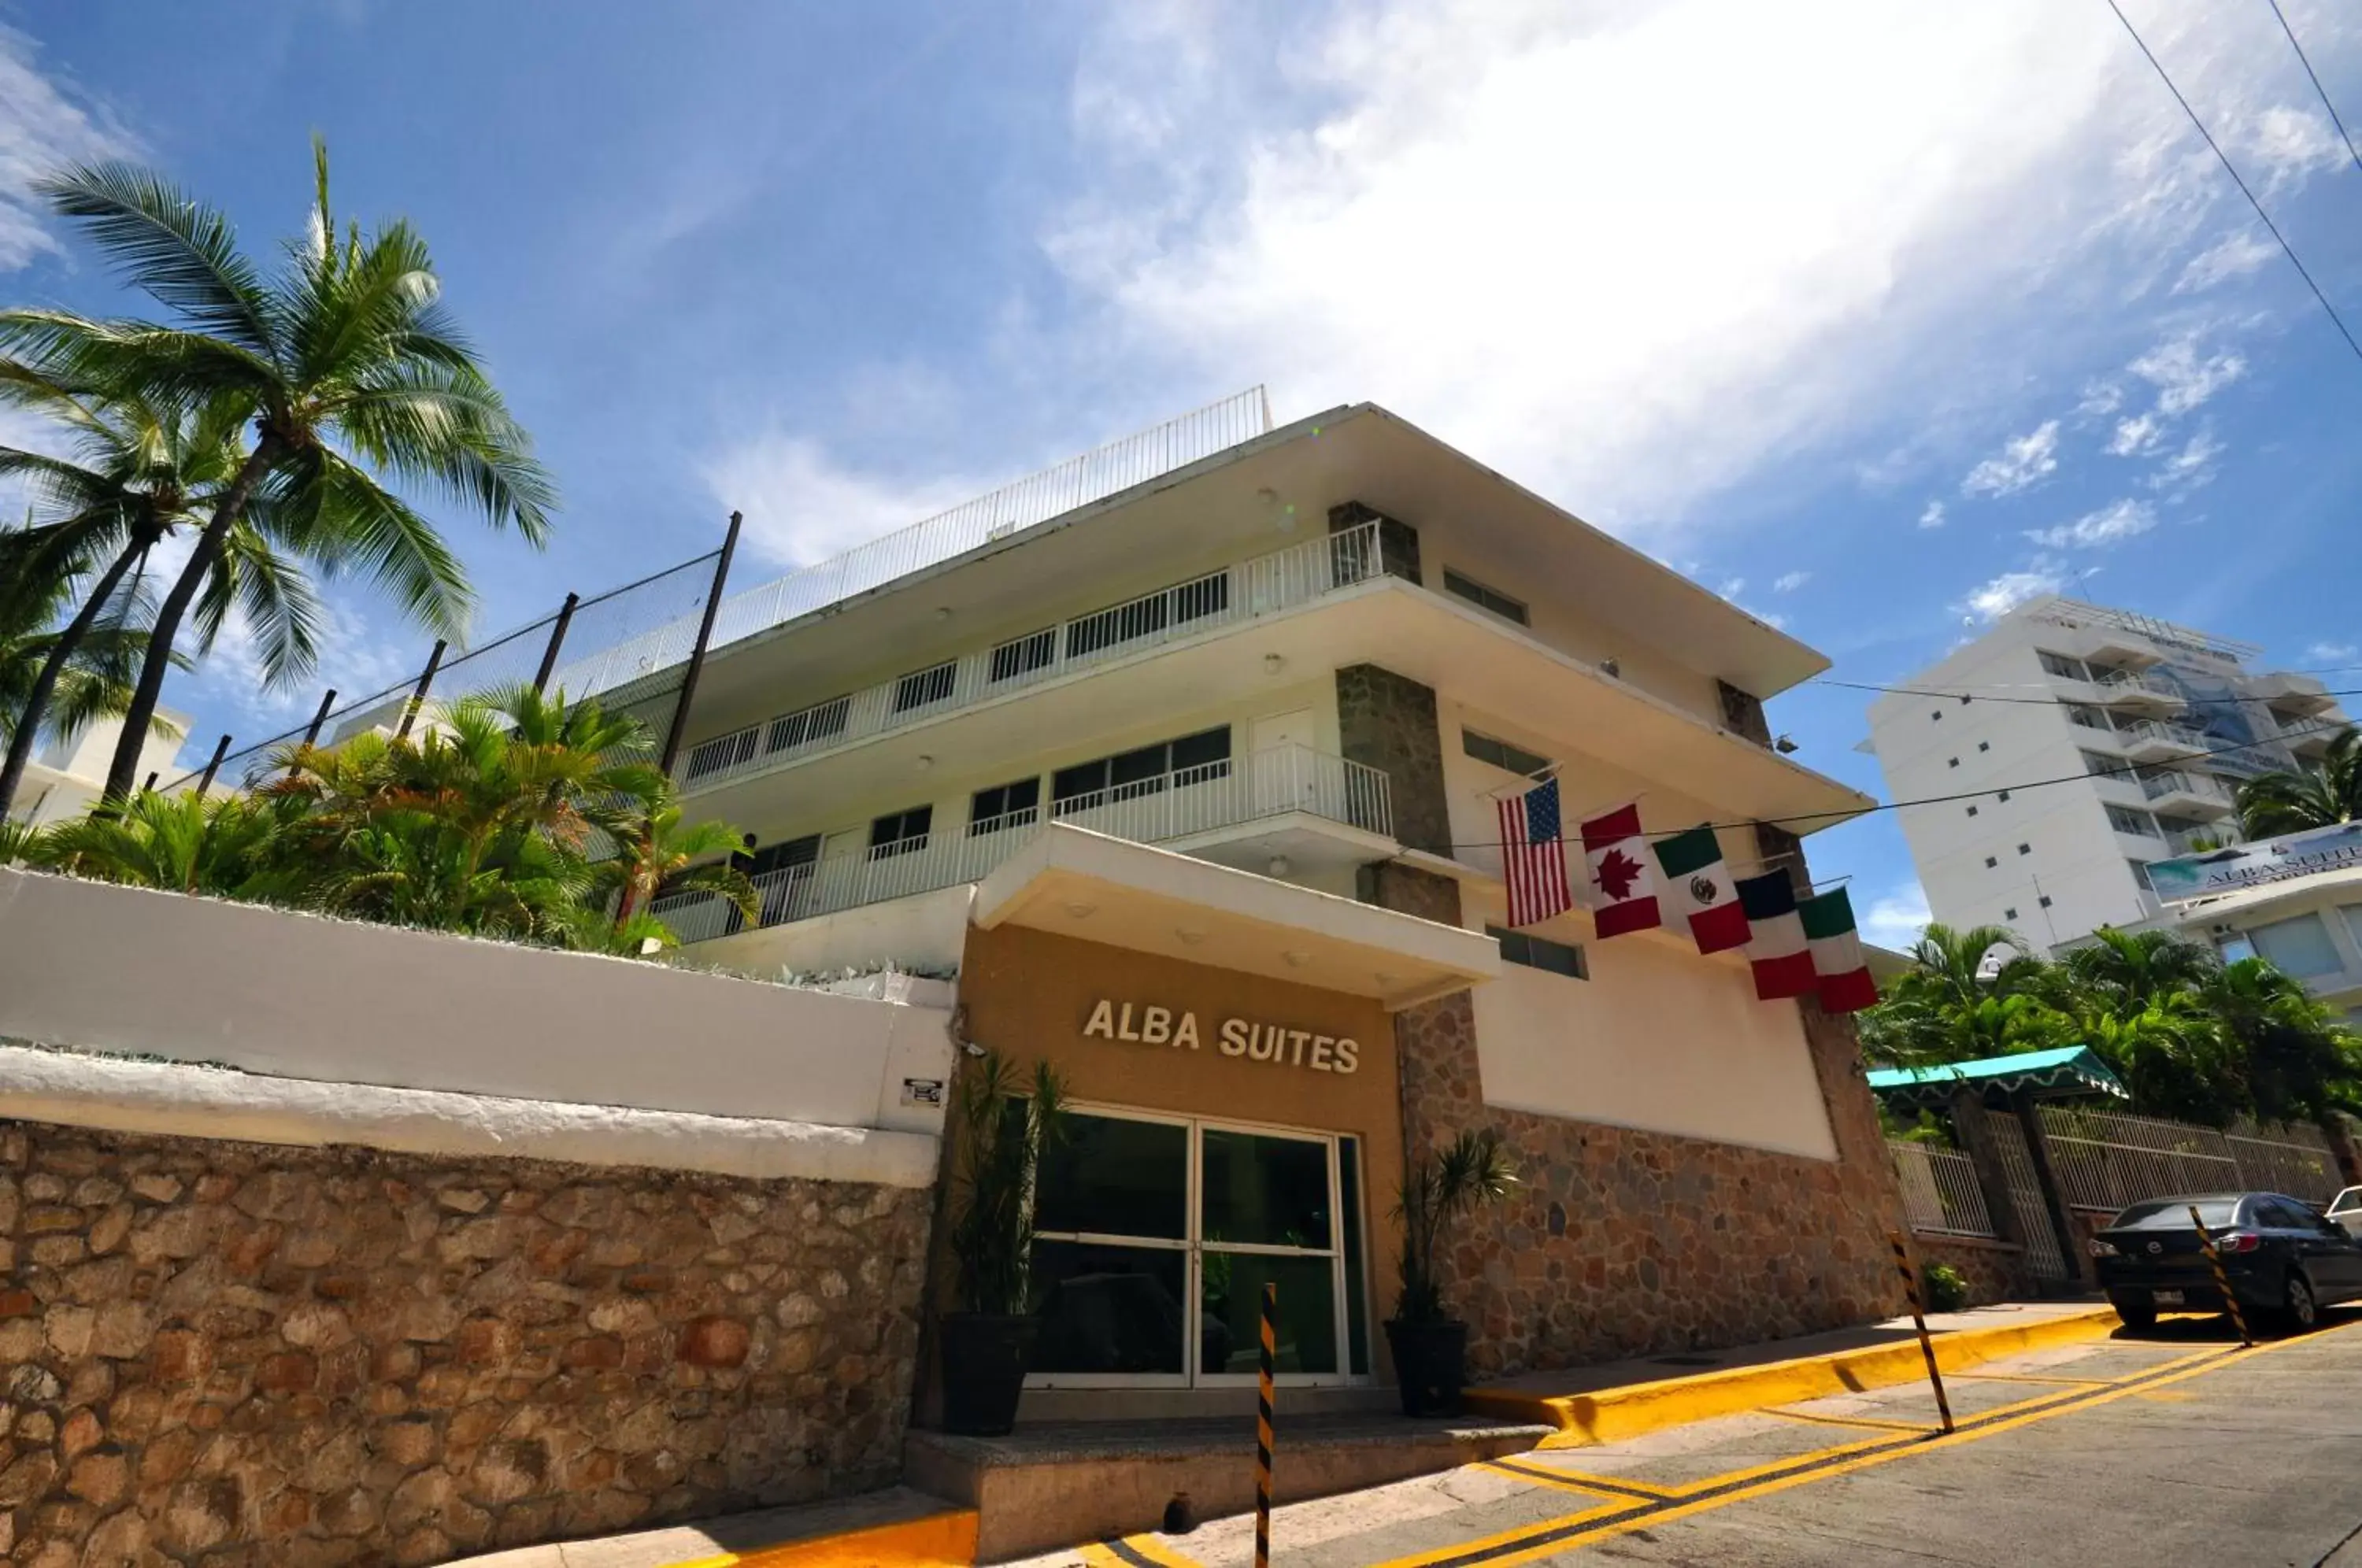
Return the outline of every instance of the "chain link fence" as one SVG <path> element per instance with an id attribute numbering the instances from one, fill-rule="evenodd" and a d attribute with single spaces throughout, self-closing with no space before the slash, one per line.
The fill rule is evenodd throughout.
<path id="1" fill-rule="evenodd" d="M 2328 1200 L 2342 1186 L 2328 1138 L 2316 1128 L 2299 1126 L 2266 1128 L 2242 1122 L 2225 1132 L 2194 1124 L 2047 1104 L 2037 1110 L 2052 1165 L 2068 1204 L 2114 1211 L 2147 1198 L 2184 1193 L 2252 1189 L 2274 1191 L 2316 1203 Z"/>

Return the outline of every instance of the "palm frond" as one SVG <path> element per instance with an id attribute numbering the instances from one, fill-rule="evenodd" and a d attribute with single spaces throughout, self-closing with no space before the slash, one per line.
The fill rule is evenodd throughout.
<path id="1" fill-rule="evenodd" d="M 224 214 L 185 194 L 153 172 L 122 161 L 78 165 L 36 182 L 34 187 L 59 215 L 73 221 L 96 243 L 123 279 L 188 319 L 201 331 L 229 341 L 259 358 L 274 358 L 278 351 L 274 304 L 270 289 L 237 248 L 234 229 Z"/>

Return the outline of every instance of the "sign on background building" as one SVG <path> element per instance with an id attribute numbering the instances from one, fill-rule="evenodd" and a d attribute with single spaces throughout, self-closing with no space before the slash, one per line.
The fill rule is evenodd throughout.
<path id="1" fill-rule="evenodd" d="M 2202 898 L 2323 871 L 2362 866 L 2362 823 L 2347 823 L 2206 853 L 2150 863 L 2148 870 L 2151 885 L 2159 900 L 2170 901 Z"/>

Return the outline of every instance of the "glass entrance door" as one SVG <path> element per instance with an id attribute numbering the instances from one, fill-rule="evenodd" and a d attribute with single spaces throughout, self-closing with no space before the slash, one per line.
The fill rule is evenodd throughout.
<path id="1" fill-rule="evenodd" d="M 1289 1384 L 1340 1382 L 1366 1370 L 1366 1327 L 1356 1320 L 1363 1309 L 1355 1142 L 1326 1135 L 1175 1118 L 1075 1110 L 1064 1144 L 1046 1158 L 1036 1187 L 1033 1308 L 1043 1318 L 1030 1386 L 1188 1386 L 1253 1382 L 1258 1370 L 1261 1297 L 1266 1281 L 1277 1285 L 1276 1373 Z"/>

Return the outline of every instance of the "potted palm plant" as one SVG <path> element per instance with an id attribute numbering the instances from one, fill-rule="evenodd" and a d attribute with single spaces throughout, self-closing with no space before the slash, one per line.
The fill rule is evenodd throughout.
<path id="1" fill-rule="evenodd" d="M 1010 1431 L 1040 1320 L 1029 1311 L 1033 1187 L 1043 1154 L 1060 1135 L 1065 1095 L 1062 1082 L 1047 1063 L 1036 1065 L 1028 1087 L 1019 1070 L 997 1051 L 965 1063 L 954 1094 L 954 1133 L 958 1142 L 950 1247 L 956 1273 L 953 1292 L 956 1307 L 940 1319 L 945 1430 L 967 1435 L 999 1435 Z"/>
<path id="2" fill-rule="evenodd" d="M 1441 1151 L 1425 1153 L 1406 1167 L 1396 1213 L 1401 1222 L 1400 1289 L 1393 1317 L 1385 1323 L 1406 1416 L 1457 1414 L 1465 1376 L 1467 1323 L 1448 1315 L 1436 1269 L 1437 1252 L 1448 1227 L 1473 1209 L 1505 1198 L 1518 1181 L 1515 1163 L 1494 1130 L 1465 1131 Z"/>

